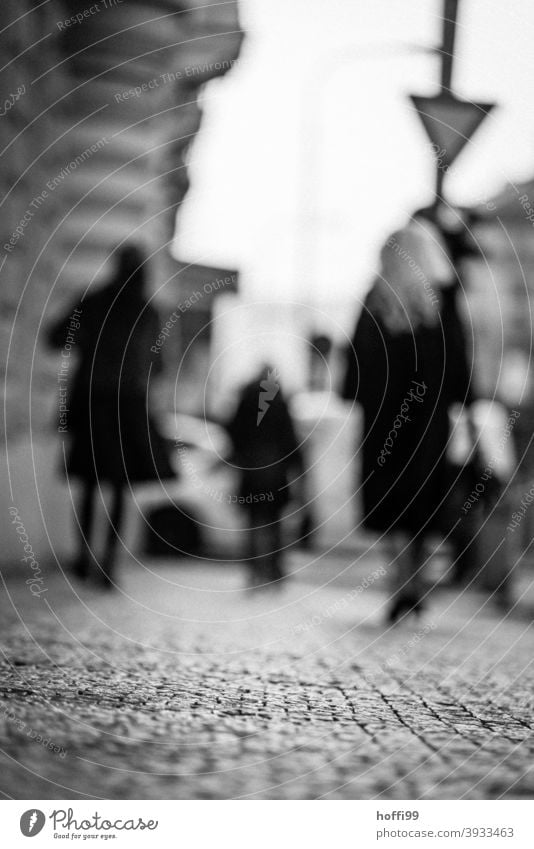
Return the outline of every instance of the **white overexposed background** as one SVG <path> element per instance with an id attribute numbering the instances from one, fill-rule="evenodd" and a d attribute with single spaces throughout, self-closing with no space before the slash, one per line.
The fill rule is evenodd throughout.
<path id="1" fill-rule="evenodd" d="M 297 301 L 313 304 L 348 331 L 353 322 L 358 302 L 369 284 L 381 243 L 415 208 L 432 200 L 435 170 L 430 146 L 406 95 L 410 93 L 433 94 L 438 90 L 439 61 L 436 56 L 410 50 L 410 45 L 435 47 L 441 40 L 442 0 L 357 0 L 241 0 L 241 20 L 246 34 L 241 56 L 228 76 L 207 85 L 203 97 L 204 120 L 201 133 L 192 149 L 190 165 L 192 187 L 179 218 L 175 253 L 185 260 L 240 269 L 243 300 Z M 534 4 L 529 0 L 461 0 L 457 37 L 457 56 L 453 84 L 457 94 L 468 99 L 497 101 L 498 105 L 455 164 L 447 179 L 448 198 L 456 203 L 480 203 L 495 194 L 508 179 L 521 180 L 534 174 L 534 60 L 532 50 Z"/>

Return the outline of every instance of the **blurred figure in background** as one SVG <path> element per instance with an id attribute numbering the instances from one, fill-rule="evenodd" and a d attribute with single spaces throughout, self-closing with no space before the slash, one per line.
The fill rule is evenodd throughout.
<path id="1" fill-rule="evenodd" d="M 75 352 L 78 358 L 78 366 L 67 392 L 69 412 L 64 430 L 68 435 L 67 475 L 78 478 L 82 486 L 79 514 L 77 518 L 78 552 L 72 569 L 81 580 L 89 577 L 92 557 L 96 560 L 91 538 L 94 522 L 96 489 L 103 483 L 111 489 L 111 508 L 107 511 L 108 525 L 101 568 L 104 587 L 112 587 L 117 548 L 123 522 L 126 487 L 131 483 L 171 477 L 173 472 L 167 447 L 147 411 L 148 382 L 161 368 L 161 361 L 150 352 L 160 330 L 157 312 L 147 299 L 145 288 L 145 257 L 135 245 L 128 245 L 119 250 L 116 271 L 108 284 L 91 293 L 77 304 L 78 326 L 75 333 Z M 49 343 L 58 348 L 64 346 L 70 316 L 73 312 L 73 306 L 50 330 Z"/>
<path id="2" fill-rule="evenodd" d="M 467 386 L 466 395 L 449 408 L 452 432 L 447 451 L 448 495 L 441 511 L 440 530 L 451 545 L 452 563 L 446 579 L 451 585 L 466 586 L 477 571 L 477 533 L 479 526 L 474 512 L 466 516 L 461 513 L 462 504 L 479 481 L 484 468 L 478 437 L 471 410 L 476 398 L 473 381 L 468 378 L 467 338 L 458 302 L 459 296 L 464 294 L 462 269 L 464 258 L 478 255 L 478 249 L 470 230 L 470 220 L 458 209 L 439 203 L 415 211 L 412 218 L 412 226 L 419 230 L 432 246 L 436 246 L 450 262 L 450 285 L 440 287 L 439 316 L 447 355 L 462 373 L 462 385 Z M 498 485 L 495 475 L 486 491 L 487 500 L 491 489 L 492 497 Z M 465 430 L 466 446 L 462 454 L 460 428 Z"/>
<path id="3" fill-rule="evenodd" d="M 412 223 L 390 237 L 381 252 L 381 270 L 364 302 L 348 355 L 342 397 L 360 402 L 363 410 L 362 475 L 363 503 L 363 523 L 368 529 L 386 534 L 392 544 L 392 598 L 387 620 L 394 622 L 409 612 L 419 613 L 423 606 L 424 586 L 422 578 L 426 539 L 440 530 L 440 513 L 448 496 L 449 478 L 446 451 L 449 434 L 449 408 L 455 402 L 465 403 L 470 391 L 470 376 L 462 337 L 457 339 L 453 330 L 446 338 L 441 313 L 447 301 L 447 291 L 454 281 L 453 270 L 444 244 L 432 234 Z"/>
<path id="4" fill-rule="evenodd" d="M 283 565 L 282 513 L 289 500 L 290 474 L 303 475 L 302 457 L 287 403 L 281 388 L 277 370 L 265 364 L 253 380 L 242 389 L 235 412 L 227 427 L 233 446 L 233 459 L 239 473 L 239 489 L 238 502 L 246 513 L 248 527 L 248 560 L 250 572 L 250 585 L 254 587 L 281 581 L 285 576 Z"/>

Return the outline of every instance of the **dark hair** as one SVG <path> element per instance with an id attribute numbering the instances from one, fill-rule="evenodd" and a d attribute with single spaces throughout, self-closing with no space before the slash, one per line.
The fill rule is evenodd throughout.
<path id="1" fill-rule="evenodd" d="M 146 275 L 145 270 L 146 257 L 141 249 L 137 246 L 133 244 L 128 244 L 119 249 L 117 256 L 117 264 L 114 276 L 114 280 L 116 284 L 121 286 L 125 284 L 127 289 L 130 290 L 134 287 L 140 291 L 144 288 Z"/>
<path id="2" fill-rule="evenodd" d="M 443 222 L 439 214 L 440 203 L 436 202 L 431 206 L 418 209 L 413 213 L 412 218 L 422 218 L 431 221 L 440 231 L 444 239 L 453 263 L 470 256 L 480 256 L 480 251 L 471 232 L 472 225 L 476 223 L 476 217 L 468 208 L 460 207 L 449 207 L 457 215 L 457 226 L 455 227 Z M 447 210 L 448 206 L 441 204 L 442 209 Z"/>

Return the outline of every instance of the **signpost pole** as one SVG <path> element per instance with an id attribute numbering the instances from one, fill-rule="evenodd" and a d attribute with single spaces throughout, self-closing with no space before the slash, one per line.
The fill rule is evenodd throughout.
<path id="1" fill-rule="evenodd" d="M 432 144 L 436 161 L 436 177 L 435 200 L 436 205 L 443 201 L 443 183 L 445 174 L 495 105 L 494 103 L 465 100 L 454 95 L 452 88 L 452 81 L 455 53 L 455 41 L 458 12 L 460 0 L 443 0 L 443 25 L 441 46 L 437 50 L 441 59 L 441 74 L 439 93 L 434 95 L 410 95 L 412 104 L 418 114 L 427 135 Z"/>
<path id="2" fill-rule="evenodd" d="M 454 60 L 456 29 L 458 13 L 459 0 L 444 0 L 443 13 L 443 30 L 441 52 L 442 65 L 441 68 L 441 92 L 451 92 L 452 75 Z"/>
<path id="3" fill-rule="evenodd" d="M 442 42 L 440 51 L 441 57 L 441 93 L 452 94 L 451 88 L 452 84 L 452 77 L 455 53 L 455 42 L 458 13 L 459 0 L 444 0 L 443 5 L 443 19 Z M 445 170 L 438 159 L 436 162 L 436 181 L 435 186 L 436 200 L 438 203 L 442 199 Z"/>

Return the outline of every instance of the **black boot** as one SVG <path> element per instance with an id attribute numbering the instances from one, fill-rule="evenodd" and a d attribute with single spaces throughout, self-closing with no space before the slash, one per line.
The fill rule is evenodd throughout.
<path id="1" fill-rule="evenodd" d="M 70 570 L 77 579 L 81 581 L 85 581 L 88 579 L 90 570 L 89 561 L 89 557 L 85 554 L 79 554 L 70 566 Z"/>
<path id="2" fill-rule="evenodd" d="M 424 604 L 421 599 L 406 596 L 405 598 L 401 596 L 394 601 L 387 614 L 386 619 L 387 624 L 392 625 L 396 623 L 401 619 L 409 615 L 414 615 L 417 619 L 424 610 Z"/>

